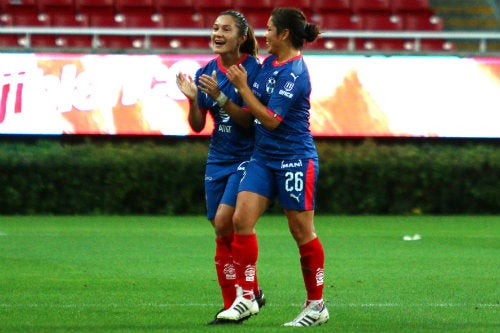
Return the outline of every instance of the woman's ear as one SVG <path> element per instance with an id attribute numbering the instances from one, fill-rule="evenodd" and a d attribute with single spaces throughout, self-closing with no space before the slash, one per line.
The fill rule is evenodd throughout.
<path id="1" fill-rule="evenodd" d="M 248 35 L 244 35 L 240 37 L 241 39 L 241 41 L 239 45 L 243 45 L 247 40 L 248 39 Z"/>
<path id="2" fill-rule="evenodd" d="M 290 30 L 288 29 L 283 29 L 281 33 L 280 34 L 280 40 L 285 40 L 289 37 L 290 33 Z"/>

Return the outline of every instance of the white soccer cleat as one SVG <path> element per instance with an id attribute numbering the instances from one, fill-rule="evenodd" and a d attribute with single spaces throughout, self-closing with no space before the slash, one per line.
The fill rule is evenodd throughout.
<path id="1" fill-rule="evenodd" d="M 312 302 L 306 307 L 304 303 L 304 307 L 302 311 L 293 321 L 285 323 L 283 326 L 301 327 L 316 326 L 326 323 L 329 319 L 329 313 L 326 307 L 323 302 Z"/>
<path id="2" fill-rule="evenodd" d="M 253 315 L 257 315 L 259 311 L 259 306 L 254 297 L 252 300 L 243 297 L 243 291 L 241 287 L 237 286 L 237 296 L 230 308 L 224 311 L 220 312 L 217 316 L 218 319 L 240 322 L 245 320 L 249 318 Z"/>

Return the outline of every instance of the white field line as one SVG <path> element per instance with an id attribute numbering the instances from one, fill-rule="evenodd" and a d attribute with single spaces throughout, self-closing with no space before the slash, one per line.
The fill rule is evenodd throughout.
<path id="1" fill-rule="evenodd" d="M 123 308 L 146 307 L 155 308 L 178 307 L 215 307 L 220 304 L 202 303 L 143 303 L 135 305 L 131 304 L 119 304 L 115 303 L 101 304 L 74 303 L 70 304 L 45 304 L 41 303 L 21 304 L 0 303 L 0 308 Z M 337 304 L 327 302 L 328 307 L 333 308 L 463 308 L 467 307 L 490 308 L 499 308 L 500 304 L 496 303 L 482 303 L 478 304 L 456 303 L 432 303 L 412 304 L 390 303 L 341 303 Z M 292 304 L 288 305 L 284 304 L 267 304 L 271 307 L 301 306 L 301 304 Z"/>

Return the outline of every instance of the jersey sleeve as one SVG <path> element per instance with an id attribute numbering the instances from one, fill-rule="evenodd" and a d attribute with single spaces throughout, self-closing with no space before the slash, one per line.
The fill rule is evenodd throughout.
<path id="1" fill-rule="evenodd" d="M 301 80 L 300 75 L 286 68 L 277 80 L 276 85 L 267 105 L 268 110 L 274 114 L 276 118 L 281 120 L 285 118 L 289 110 L 297 101 L 301 96 L 304 90 L 303 87 L 303 80 Z"/>

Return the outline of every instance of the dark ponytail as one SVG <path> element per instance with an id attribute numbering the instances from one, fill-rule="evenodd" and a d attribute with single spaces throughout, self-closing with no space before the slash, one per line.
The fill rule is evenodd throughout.
<path id="1" fill-rule="evenodd" d="M 305 15 L 301 10 L 294 8 L 283 7 L 281 8 L 275 8 L 271 14 L 271 18 L 277 30 L 278 35 L 287 28 L 290 32 L 290 39 L 293 47 L 299 49 L 303 48 L 304 40 L 308 42 L 312 42 L 316 40 L 320 33 L 318 25 L 307 22 Z"/>

